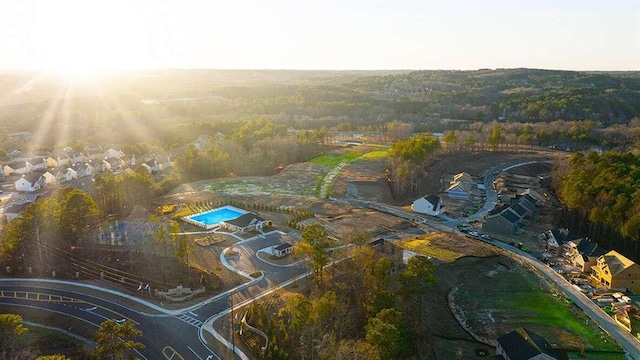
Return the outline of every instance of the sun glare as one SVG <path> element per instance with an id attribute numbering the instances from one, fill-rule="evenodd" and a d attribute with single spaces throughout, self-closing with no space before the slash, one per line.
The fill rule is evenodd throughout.
<path id="1" fill-rule="evenodd" d="M 147 37 L 144 19 L 135 18 L 136 11 L 129 4 L 117 1 L 100 3 L 84 1 L 42 2 L 38 8 L 32 40 L 37 41 L 41 56 L 35 60 L 37 68 L 74 80 L 87 80 L 101 73 L 129 69 L 149 68 L 148 60 L 143 57 Z"/>

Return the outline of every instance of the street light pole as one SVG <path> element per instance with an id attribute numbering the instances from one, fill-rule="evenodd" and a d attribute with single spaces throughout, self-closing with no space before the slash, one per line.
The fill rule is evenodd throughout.
<path id="1" fill-rule="evenodd" d="M 230 297 L 231 301 L 231 339 L 233 350 L 234 355 L 235 353 L 235 344 L 234 333 L 235 329 L 234 316 L 234 302 L 233 298 L 234 292 L 232 292 Z"/>

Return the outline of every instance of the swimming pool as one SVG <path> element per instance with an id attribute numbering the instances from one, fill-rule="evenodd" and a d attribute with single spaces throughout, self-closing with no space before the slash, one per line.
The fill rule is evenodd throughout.
<path id="1" fill-rule="evenodd" d="M 237 218 L 246 213 L 246 211 L 230 206 L 224 206 L 209 211 L 185 217 L 184 220 L 195 225 L 200 226 L 204 228 L 209 229 L 213 228 L 223 222 Z"/>

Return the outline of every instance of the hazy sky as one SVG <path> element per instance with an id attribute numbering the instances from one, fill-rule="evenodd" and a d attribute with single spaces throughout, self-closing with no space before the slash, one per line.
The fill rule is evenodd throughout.
<path id="1" fill-rule="evenodd" d="M 40 69 L 81 71 L 127 69 L 184 68 L 283 69 L 467 69 L 511 67 L 587 70 L 640 70 L 640 0 L 509 0 L 495 1 L 473 0 L 352 0 L 330 1 L 298 0 L 121 0 L 0 0 L 0 69 Z"/>

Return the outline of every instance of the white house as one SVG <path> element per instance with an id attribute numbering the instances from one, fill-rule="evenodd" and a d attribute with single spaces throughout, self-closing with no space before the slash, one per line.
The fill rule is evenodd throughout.
<path id="1" fill-rule="evenodd" d="M 20 213 L 31 203 L 29 202 L 21 202 L 23 203 L 14 204 L 8 207 L 7 208 L 4 212 L 5 220 L 8 222 L 16 218 L 20 217 Z"/>
<path id="2" fill-rule="evenodd" d="M 110 171 L 114 171 L 114 172 L 120 169 L 126 165 L 124 161 L 118 158 L 112 157 L 106 159 L 102 161 L 102 170 L 103 172 Z"/>
<path id="3" fill-rule="evenodd" d="M 46 183 L 46 179 L 39 174 L 29 174 L 27 175 L 23 175 L 22 177 L 15 181 L 14 185 L 17 192 L 18 191 L 33 192 L 38 190 L 43 187 Z"/>
<path id="4" fill-rule="evenodd" d="M 93 174 L 93 168 L 90 164 L 86 163 L 82 164 L 78 164 L 72 167 L 77 173 L 78 178 L 80 178 L 90 176 Z"/>
<path id="5" fill-rule="evenodd" d="M 31 164 L 25 161 L 20 161 L 11 164 L 7 164 L 3 166 L 3 172 L 5 176 L 6 176 L 10 175 L 14 173 L 19 174 L 27 174 L 31 172 Z"/>
<path id="6" fill-rule="evenodd" d="M 245 233 L 249 231 L 260 230 L 270 222 L 253 213 L 246 213 L 236 218 L 225 221 L 221 223 L 222 226 L 231 231 L 237 231 L 241 233 Z"/>
<path id="7" fill-rule="evenodd" d="M 78 164 L 86 161 L 86 157 L 82 154 L 69 148 L 65 148 L 65 154 L 70 160 L 72 165 Z"/>
<path id="8" fill-rule="evenodd" d="M 100 161 L 104 159 L 104 152 L 99 146 L 95 146 L 91 147 L 87 146 L 89 147 L 85 147 L 85 151 L 87 159 L 87 161 L 96 160 L 100 160 Z"/>
<path id="9" fill-rule="evenodd" d="M 71 164 L 71 160 L 66 154 L 62 153 L 57 153 L 49 156 L 45 159 L 47 166 L 47 167 L 52 168 L 64 166 L 68 166 Z"/>
<path id="10" fill-rule="evenodd" d="M 78 178 L 78 174 L 76 170 L 74 168 L 70 167 L 66 169 L 66 170 L 64 178 L 67 181 L 69 181 L 73 179 L 77 179 Z"/>
<path id="11" fill-rule="evenodd" d="M 411 207 L 414 212 L 435 216 L 443 213 L 445 209 L 443 201 L 439 196 L 431 194 L 420 198 L 416 200 L 412 203 Z"/>
<path id="12" fill-rule="evenodd" d="M 42 158 L 33 158 L 26 161 L 25 161 L 29 166 L 31 171 L 45 170 L 47 169 L 47 165 L 46 161 Z"/>
<path id="13" fill-rule="evenodd" d="M 56 184 L 58 181 L 57 177 L 52 173 L 48 171 L 45 172 L 40 175 L 45 179 L 45 185 L 54 184 Z"/>
<path id="14" fill-rule="evenodd" d="M 273 247 L 273 254 L 277 257 L 284 257 L 284 256 L 293 252 L 293 245 L 286 243 L 285 243 Z"/>
<path id="15" fill-rule="evenodd" d="M 156 164 L 155 161 L 151 160 L 149 161 L 147 161 L 141 164 L 141 166 L 145 168 L 148 173 L 150 173 L 157 172 L 158 170 L 157 162 Z"/>
<path id="16" fill-rule="evenodd" d="M 124 154 L 121 150 L 113 149 L 115 148 L 110 148 L 104 152 L 104 159 L 115 158 L 119 159 L 124 156 Z"/>

